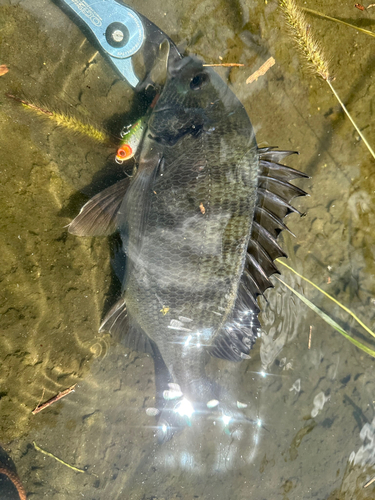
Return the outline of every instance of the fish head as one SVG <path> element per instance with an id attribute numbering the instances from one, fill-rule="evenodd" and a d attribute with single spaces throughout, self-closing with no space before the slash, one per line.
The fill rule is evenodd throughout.
<path id="1" fill-rule="evenodd" d="M 168 66 L 168 77 L 162 93 L 156 105 L 149 125 L 149 129 L 153 137 L 160 138 L 178 138 L 187 133 L 197 135 L 201 132 L 216 133 L 221 134 L 237 128 L 240 134 L 242 129 L 247 136 L 252 128 L 245 109 L 235 95 L 228 86 L 212 68 L 206 66 L 197 58 L 190 55 L 182 59 L 170 59 Z"/>

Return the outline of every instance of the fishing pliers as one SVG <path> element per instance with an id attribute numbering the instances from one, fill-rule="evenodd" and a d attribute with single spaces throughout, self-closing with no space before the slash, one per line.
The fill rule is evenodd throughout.
<path id="1" fill-rule="evenodd" d="M 60 0 L 61 6 L 66 12 L 78 17 L 78 21 L 84 24 L 95 38 L 105 56 L 111 61 L 121 75 L 135 90 L 139 91 L 152 82 L 149 76 L 154 63 L 158 56 L 160 48 L 166 39 L 169 44 L 169 50 L 173 57 L 181 57 L 176 46 L 166 34 L 144 16 L 133 9 L 114 0 Z M 141 54 L 143 61 L 141 74 L 134 69 L 133 59 L 136 54 Z"/>

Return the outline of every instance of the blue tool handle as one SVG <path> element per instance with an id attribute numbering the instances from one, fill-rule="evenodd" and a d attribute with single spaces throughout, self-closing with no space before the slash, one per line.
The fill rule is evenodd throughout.
<path id="1" fill-rule="evenodd" d="M 135 74 L 132 66 L 131 57 L 141 48 L 144 41 L 145 35 L 143 24 L 138 14 L 124 5 L 122 5 L 113 0 L 63 0 L 81 19 L 91 31 L 98 41 L 101 47 L 107 52 L 112 62 L 133 88 L 140 82 Z"/>

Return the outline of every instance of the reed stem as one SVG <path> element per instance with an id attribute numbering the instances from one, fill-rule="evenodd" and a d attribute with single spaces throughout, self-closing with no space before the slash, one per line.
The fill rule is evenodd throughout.
<path id="1" fill-rule="evenodd" d="M 276 258 L 276 262 L 284 266 L 295 274 L 302 279 L 314 287 L 337 305 L 354 318 L 354 320 L 358 322 L 369 334 L 375 338 L 375 333 L 370 330 L 352 311 L 342 304 L 329 294 L 322 289 L 317 285 L 310 280 L 299 273 L 290 266 L 281 260 Z"/>
<path id="2" fill-rule="evenodd" d="M 339 23 L 352 28 L 358 31 L 373 37 L 375 37 L 375 33 L 371 31 L 364 29 L 341 20 L 327 15 L 317 11 L 307 8 L 303 7 L 305 8 L 302 8 L 303 11 L 317 16 L 325 19 Z"/>
<path id="3" fill-rule="evenodd" d="M 348 117 L 355 129 L 363 141 L 373 157 L 375 160 L 375 155 L 374 151 L 360 130 L 352 118 L 346 107 L 338 95 L 329 79 L 326 80 L 326 81 L 330 88 L 332 92 L 338 101 L 344 111 Z"/>
<path id="4" fill-rule="evenodd" d="M 325 57 L 322 49 L 311 33 L 311 29 L 307 23 L 303 10 L 307 11 L 314 14 L 320 15 L 321 14 L 306 8 L 302 10 L 297 6 L 295 0 L 279 0 L 280 6 L 284 14 L 287 23 L 291 30 L 296 43 L 308 63 L 318 75 L 322 77 L 328 84 L 333 94 L 336 98 L 361 138 L 374 159 L 375 155 L 374 151 L 356 124 L 338 95 L 331 83 L 333 79 L 329 71 L 328 63 Z M 333 20 L 337 20 L 328 16 L 322 16 Z"/>

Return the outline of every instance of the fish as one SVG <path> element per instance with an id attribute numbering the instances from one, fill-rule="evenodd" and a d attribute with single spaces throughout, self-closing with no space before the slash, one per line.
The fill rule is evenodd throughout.
<path id="1" fill-rule="evenodd" d="M 270 276 L 278 272 L 274 259 L 287 256 L 276 240 L 282 230 L 288 230 L 283 218 L 299 211 L 290 204 L 293 198 L 307 194 L 289 181 L 309 176 L 280 162 L 296 152 L 258 147 L 253 128 L 245 108 L 229 87 L 213 69 L 194 56 L 187 56 L 180 59 L 169 58 L 166 82 L 150 114 L 137 150 L 133 176 L 122 180 L 90 199 L 68 228 L 70 233 L 82 236 L 108 235 L 117 230 L 121 235 L 122 249 L 126 256 L 126 268 L 122 283 L 122 295 L 106 315 L 99 329 L 123 337 L 128 347 L 152 354 L 164 375 L 164 386 L 159 385 L 164 405 L 149 414 L 158 414 L 158 440 L 164 442 L 188 425 L 194 413 L 213 411 L 222 416 L 224 422 L 244 418 L 236 398 L 206 376 L 205 367 L 210 356 L 234 362 L 250 359 L 249 353 L 261 332 L 258 298 L 273 285 Z"/>

